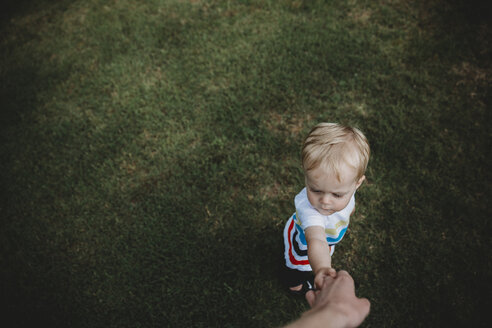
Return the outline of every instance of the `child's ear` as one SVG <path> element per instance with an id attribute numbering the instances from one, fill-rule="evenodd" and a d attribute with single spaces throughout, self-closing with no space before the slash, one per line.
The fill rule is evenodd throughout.
<path id="1" fill-rule="evenodd" d="M 358 181 L 356 185 L 356 189 L 360 187 L 360 186 L 364 181 L 366 177 L 365 176 L 364 174 Z"/>

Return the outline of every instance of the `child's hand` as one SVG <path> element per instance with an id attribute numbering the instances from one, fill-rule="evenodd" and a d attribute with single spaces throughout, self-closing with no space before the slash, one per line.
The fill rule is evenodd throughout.
<path id="1" fill-rule="evenodd" d="M 314 280 L 315 288 L 317 289 L 321 289 L 324 281 L 324 278 L 330 276 L 328 277 L 336 278 L 337 274 L 336 270 L 330 267 L 323 267 L 325 268 L 321 268 L 316 272 Z"/>

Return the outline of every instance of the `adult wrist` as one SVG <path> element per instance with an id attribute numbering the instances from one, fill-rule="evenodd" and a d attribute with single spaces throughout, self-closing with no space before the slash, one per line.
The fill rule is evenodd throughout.
<path id="1" fill-rule="evenodd" d="M 342 328 L 347 327 L 347 318 L 341 313 L 328 306 L 324 306 L 319 308 L 309 310 L 302 315 L 298 323 L 298 326 L 293 326 L 292 328 L 296 327 L 325 328 Z"/>

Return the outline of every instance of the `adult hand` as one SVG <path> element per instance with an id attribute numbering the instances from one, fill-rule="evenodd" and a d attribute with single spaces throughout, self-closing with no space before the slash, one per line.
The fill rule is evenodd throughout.
<path id="1" fill-rule="evenodd" d="M 370 302 L 364 298 L 357 298 L 355 292 L 354 281 L 348 272 L 342 270 L 337 273 L 336 277 L 326 276 L 319 290 L 315 291 L 309 291 L 306 295 L 306 299 L 312 308 L 310 311 L 306 312 L 303 316 L 311 316 L 311 318 L 319 318 L 320 324 L 312 327 L 356 327 L 360 325 L 369 313 L 370 307 Z M 321 320 L 328 320 L 326 325 L 321 324 Z"/>

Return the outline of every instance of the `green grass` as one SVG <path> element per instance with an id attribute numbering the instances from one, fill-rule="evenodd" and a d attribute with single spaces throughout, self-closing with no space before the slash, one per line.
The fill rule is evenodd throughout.
<path id="1" fill-rule="evenodd" d="M 319 121 L 335 121 L 359 126 L 371 141 L 372 153 L 366 183 L 357 194 L 358 205 L 348 234 L 333 257 L 334 267 L 350 271 L 356 282 L 358 295 L 371 299 L 371 312 L 363 327 L 391 327 L 488 326 L 487 305 L 492 289 L 490 188 L 491 144 L 489 100 L 491 28 L 487 20 L 490 10 L 478 1 L 197 1 L 95 1 L 26 1 L 7 1 L 1 23 L 0 66 L 0 152 L 1 156 L 0 287 L 2 317 L 9 327 L 49 325 L 55 327 L 277 327 L 294 319 L 308 307 L 304 300 L 290 298 L 282 289 L 275 274 L 282 255 L 282 228 L 293 209 L 293 197 L 304 186 L 298 155 L 304 135 Z"/>

